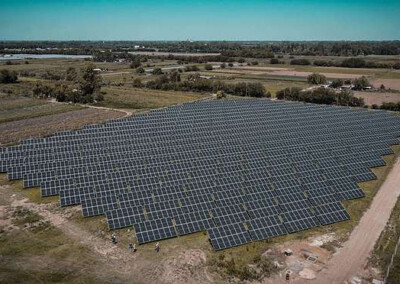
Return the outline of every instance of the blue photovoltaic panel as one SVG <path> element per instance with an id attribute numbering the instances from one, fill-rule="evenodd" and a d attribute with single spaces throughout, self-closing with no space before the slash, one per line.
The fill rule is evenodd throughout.
<path id="1" fill-rule="evenodd" d="M 207 230 L 213 247 L 217 250 L 331 223 L 347 220 L 349 216 L 341 204 L 342 200 L 361 198 L 365 195 L 357 183 L 377 178 L 370 168 L 386 165 L 381 155 L 393 154 L 390 145 L 399 144 L 400 119 L 388 112 L 323 105 L 317 105 L 260 99 L 196 102 L 156 110 L 122 119 L 109 121 L 100 125 L 89 125 L 80 130 L 60 132 L 51 137 L 26 139 L 19 145 L 0 149 L 0 172 L 7 172 L 9 180 L 22 179 L 26 188 L 40 186 L 42 196 L 60 195 L 60 206 L 82 205 L 83 217 L 105 215 L 110 229 L 134 226 L 139 242 L 143 243 Z"/>

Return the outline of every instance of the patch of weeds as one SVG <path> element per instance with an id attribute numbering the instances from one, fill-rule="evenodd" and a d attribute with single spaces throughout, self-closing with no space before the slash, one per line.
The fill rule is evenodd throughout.
<path id="1" fill-rule="evenodd" d="M 16 219 L 12 222 L 16 225 L 22 226 L 23 225 L 28 224 L 32 225 L 34 223 L 38 222 L 42 220 L 42 217 L 38 214 L 30 210 L 19 206 L 19 207 L 15 208 L 17 209 L 13 212 L 12 216 Z"/>

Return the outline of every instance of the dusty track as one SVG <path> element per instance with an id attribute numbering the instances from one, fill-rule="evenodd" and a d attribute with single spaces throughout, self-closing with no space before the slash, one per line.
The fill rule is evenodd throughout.
<path id="1" fill-rule="evenodd" d="M 30 202 L 27 198 L 23 198 L 18 192 L 14 193 L 9 185 L 0 186 L 0 191 L 2 194 L 3 203 L 8 203 L 8 205 L 0 205 L 0 213 L 4 213 L 7 208 L 14 208 L 21 207 L 26 208 L 42 216 L 44 220 L 49 222 L 78 244 L 89 248 L 100 263 L 94 267 L 82 267 L 82 269 L 93 271 L 102 279 L 108 280 L 112 283 L 152 283 L 179 284 L 200 283 L 204 284 L 219 283 L 214 277 L 209 274 L 205 265 L 206 259 L 205 253 L 199 249 L 185 249 L 175 246 L 170 248 L 163 245 L 159 255 L 156 255 L 152 248 L 150 252 L 140 247 L 136 253 L 132 253 L 126 248 L 116 245 L 111 244 L 109 240 L 95 235 L 76 223 L 70 220 L 67 216 L 72 212 L 79 209 L 79 207 L 73 207 L 65 209 L 60 208 L 57 203 L 41 204 Z"/>
<path id="2" fill-rule="evenodd" d="M 319 283 L 323 284 L 328 283 L 340 284 L 345 283 L 362 271 L 366 264 L 372 250 L 382 231 L 383 231 L 393 209 L 400 194 L 400 158 L 398 157 L 392 169 L 374 198 L 369 209 L 364 214 L 359 223 L 343 246 L 332 258 L 327 264 L 327 268 L 317 275 L 316 280 L 307 282 L 308 283 Z M 307 283 L 303 280 L 300 280 L 295 283 Z"/>

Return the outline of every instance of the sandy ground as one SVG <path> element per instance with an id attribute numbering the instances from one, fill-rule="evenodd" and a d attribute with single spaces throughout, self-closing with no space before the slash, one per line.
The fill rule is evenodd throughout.
<path id="1" fill-rule="evenodd" d="M 337 251 L 327 264 L 326 269 L 317 275 L 315 280 L 307 280 L 310 282 L 300 279 L 294 283 L 316 283 L 326 284 L 324 283 L 340 284 L 345 283 L 358 275 L 362 275 L 364 268 L 366 267 L 368 258 L 374 246 L 385 226 L 393 208 L 400 194 L 400 159 L 398 158 L 392 170 L 374 198 L 369 209 L 365 213 L 356 227 L 352 232 L 348 240 L 344 243 L 342 248 Z"/>
<path id="2" fill-rule="evenodd" d="M 356 91 L 355 93 L 354 91 L 354 96 L 364 98 L 365 104 L 370 105 L 376 104 L 379 106 L 384 102 L 400 102 L 400 93 L 380 92 L 366 92 Z"/>
<path id="3" fill-rule="evenodd" d="M 101 267 L 93 268 L 97 271 L 96 273 L 104 279 L 109 279 L 114 275 L 125 283 L 157 283 L 180 284 L 199 283 L 203 284 L 214 283 L 220 283 L 218 279 L 209 274 L 206 267 L 206 255 L 202 250 L 193 248 L 185 250 L 179 247 L 167 248 L 162 245 L 159 257 L 148 257 L 149 252 L 143 250 L 141 246 L 136 253 L 132 253 L 128 250 L 113 244 L 109 241 L 86 230 L 69 219 L 72 211 L 80 210 L 79 207 L 72 207 L 64 209 L 60 208 L 57 203 L 41 204 L 32 203 L 28 199 L 23 198 L 21 194 L 12 190 L 9 185 L 0 186 L 2 205 L 0 205 L 0 218 L 4 213 L 19 207 L 27 208 L 43 217 L 44 221 L 48 221 L 55 227 L 59 229 L 67 236 L 75 241 L 80 245 L 84 246 L 90 249 L 101 262 Z M 9 226 L 10 220 L 6 220 L 2 219 L 1 227 Z M 32 259 L 26 259 L 25 266 L 31 266 Z M 43 269 L 47 269 L 48 265 L 44 265 Z M 149 254 L 156 254 L 152 250 Z M 82 267 L 82 269 L 88 269 L 88 267 Z"/>
<path id="4" fill-rule="evenodd" d="M 381 85 L 382 84 L 387 88 L 393 89 L 396 90 L 400 90 L 400 79 L 376 79 L 372 81 L 373 86 L 377 88 L 379 88 Z"/>
<path id="5" fill-rule="evenodd" d="M 266 75 L 275 76 L 302 77 L 306 77 L 314 72 L 297 71 L 288 68 L 270 67 L 251 67 L 245 66 L 231 69 L 226 69 L 214 70 L 215 72 L 226 73 L 237 74 L 241 74 L 262 75 L 262 74 Z M 359 78 L 365 74 L 354 74 L 332 73 L 320 73 L 331 79 L 341 78 L 344 79 L 350 79 Z"/>
<path id="6" fill-rule="evenodd" d="M 90 108 L 58 114 L 9 122 L 0 124 L 0 146 L 3 144 L 15 143 L 22 139 L 33 137 L 40 137 L 47 136 L 66 129 L 79 129 L 88 124 L 103 123 L 111 119 L 116 119 L 127 115 L 127 112 L 114 111 Z"/>

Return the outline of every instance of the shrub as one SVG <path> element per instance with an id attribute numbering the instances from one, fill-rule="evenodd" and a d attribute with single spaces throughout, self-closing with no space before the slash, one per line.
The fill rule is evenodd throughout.
<path id="1" fill-rule="evenodd" d="M 210 64 L 206 64 L 204 67 L 204 69 L 209 71 L 212 70 L 213 70 L 213 66 Z"/>
<path id="2" fill-rule="evenodd" d="M 307 59 L 294 59 L 290 61 L 290 64 L 293 65 L 309 65 L 311 64 L 309 60 Z"/>
<path id="3" fill-rule="evenodd" d="M 275 58 L 271 58 L 270 60 L 270 64 L 280 64 L 280 61 L 279 60 Z"/>
<path id="4" fill-rule="evenodd" d="M 153 75 L 159 75 L 163 74 L 162 69 L 160 68 L 154 68 L 152 72 Z"/>
<path id="5" fill-rule="evenodd" d="M 193 65 L 191 66 L 186 66 L 184 70 L 186 71 L 184 72 L 196 72 L 201 70 L 197 67 L 199 66 Z"/>
<path id="6" fill-rule="evenodd" d="M 364 59 L 358 58 L 350 58 L 342 61 L 341 65 L 342 67 L 355 68 L 360 68 L 365 67 L 366 63 Z"/>
<path id="7" fill-rule="evenodd" d="M 343 86 L 344 84 L 343 80 L 341 79 L 336 79 L 334 80 L 333 80 L 330 86 L 333 88 L 338 88 Z"/>
<path id="8" fill-rule="evenodd" d="M 0 69 L 0 83 L 4 83 L 8 84 L 9 83 L 16 83 L 18 80 L 17 72 L 15 71 L 11 71 L 6 69 L 2 69 L 1 71 Z"/>
<path id="9" fill-rule="evenodd" d="M 140 78 L 135 78 L 133 81 L 133 87 L 138 88 L 142 88 L 143 86 L 143 84 Z"/>
<path id="10" fill-rule="evenodd" d="M 355 79 L 353 83 L 354 85 L 354 89 L 357 90 L 361 90 L 367 87 L 371 86 L 368 80 L 365 76 L 362 76 L 362 77 Z"/>
<path id="11" fill-rule="evenodd" d="M 325 84 L 326 82 L 327 81 L 325 76 L 321 74 L 317 73 L 311 73 L 307 78 L 308 83 L 316 85 Z"/>
<path id="12" fill-rule="evenodd" d="M 142 74 L 146 72 L 145 71 L 143 67 L 139 67 L 134 71 L 138 74 Z"/>

